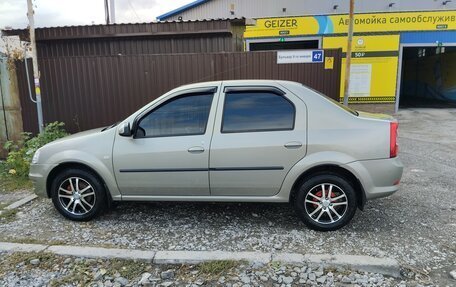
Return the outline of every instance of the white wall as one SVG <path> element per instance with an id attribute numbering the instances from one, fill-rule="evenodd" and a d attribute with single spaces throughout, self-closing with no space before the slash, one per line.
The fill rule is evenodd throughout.
<path id="1" fill-rule="evenodd" d="M 212 0 L 208 2 L 164 20 L 178 20 L 179 15 L 184 20 L 191 20 L 244 17 L 249 18 L 253 18 L 285 16 L 319 15 L 348 13 L 349 0 Z M 456 9 L 456 0 L 453 0 L 445 5 L 441 4 L 446 0 L 356 0 L 355 5 L 355 13 L 380 12 L 417 11 L 442 10 L 452 10 Z M 230 14 L 231 4 L 234 4 L 234 15 Z M 390 3 L 394 3 L 390 9 L 389 5 Z M 333 9 L 336 4 L 338 9 Z M 287 9 L 283 13 L 283 8 Z"/>

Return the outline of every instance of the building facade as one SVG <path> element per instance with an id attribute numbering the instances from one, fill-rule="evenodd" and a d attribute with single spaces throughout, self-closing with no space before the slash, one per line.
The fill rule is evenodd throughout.
<path id="1" fill-rule="evenodd" d="M 456 2 L 431 0 L 363 1 L 357 0 L 355 7 L 355 19 L 349 99 L 351 103 L 387 104 L 393 111 L 403 106 L 451 106 L 456 104 Z M 240 17 L 255 18 L 254 25 L 247 26 L 244 35 L 246 51 L 301 49 L 342 48 L 344 53 L 346 49 L 348 25 L 348 1 L 296 1 L 288 0 L 284 1 L 256 0 L 252 1 L 232 0 L 213 0 L 211 1 L 197 1 L 158 17 L 161 20 L 182 20 L 224 17 Z M 344 72 L 341 81 L 341 97 L 344 89 Z"/>

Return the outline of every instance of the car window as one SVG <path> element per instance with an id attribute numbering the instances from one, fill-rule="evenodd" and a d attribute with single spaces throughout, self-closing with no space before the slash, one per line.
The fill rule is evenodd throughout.
<path id="1" fill-rule="evenodd" d="M 204 134 L 205 132 L 212 101 L 213 94 L 192 94 L 175 98 L 165 103 L 153 110 L 139 121 L 136 137 L 156 137 L 173 136 L 196 135 Z"/>
<path id="2" fill-rule="evenodd" d="M 226 93 L 224 106 L 222 127 L 221 131 L 224 133 L 245 132 L 265 131 L 284 130 L 291 130 L 294 128 L 295 108 L 291 102 L 282 96 L 271 92 L 234 92 L 232 93 Z"/>
<path id="3" fill-rule="evenodd" d="M 318 91 L 307 86 L 301 85 L 303 86 L 307 89 L 309 89 L 318 94 L 324 97 L 325 99 L 334 104 L 340 108 L 356 116 L 359 116 L 359 113 L 355 110 L 347 106 L 346 106 L 339 102 L 333 99 Z"/>

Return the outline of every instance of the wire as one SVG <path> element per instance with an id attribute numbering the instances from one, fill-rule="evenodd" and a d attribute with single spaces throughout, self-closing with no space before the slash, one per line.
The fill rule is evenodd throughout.
<path id="1" fill-rule="evenodd" d="M 139 17 L 135 9 L 130 1 L 131 0 L 127 0 L 129 5 L 140 22 L 142 22 L 141 18 Z"/>

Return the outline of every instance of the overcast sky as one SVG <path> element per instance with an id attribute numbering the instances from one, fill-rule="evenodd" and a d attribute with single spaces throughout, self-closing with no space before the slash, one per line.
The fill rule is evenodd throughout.
<path id="1" fill-rule="evenodd" d="M 104 0 L 33 0 L 35 12 L 35 23 L 36 27 L 48 27 L 55 26 L 78 25 L 103 24 L 105 21 L 104 6 Z M 116 23 L 124 23 L 147 22 L 155 21 L 156 16 L 163 14 L 193 1 L 194 0 L 115 0 L 116 14 Z M 6 26 L 10 26 L 14 28 L 25 28 L 28 22 L 26 14 L 27 10 L 27 0 L 0 0 L 0 30 Z"/>

